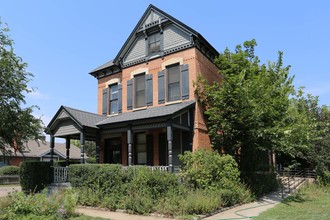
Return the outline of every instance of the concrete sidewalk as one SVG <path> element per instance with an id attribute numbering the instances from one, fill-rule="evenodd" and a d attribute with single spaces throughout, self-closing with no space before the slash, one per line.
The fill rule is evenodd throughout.
<path id="1" fill-rule="evenodd" d="M 100 209 L 94 208 L 84 207 L 80 207 L 76 209 L 76 211 L 77 213 L 86 215 L 87 216 L 100 217 L 108 219 L 117 220 L 131 220 L 129 219 L 136 220 L 175 220 L 172 218 L 165 218 L 156 216 L 152 216 L 134 215 L 122 212 L 116 212 L 108 211 Z"/>
<path id="2" fill-rule="evenodd" d="M 0 188 L 0 197 L 5 197 L 10 193 L 14 192 L 15 191 L 21 191 L 21 187 L 18 185 L 11 185 L 7 186 L 5 185 L 1 185 Z"/>
<path id="3" fill-rule="evenodd" d="M 267 195 L 258 200 L 258 201 L 234 207 L 214 215 L 206 217 L 202 219 L 209 220 L 240 219 L 244 220 L 245 219 L 251 219 L 251 217 L 257 216 L 262 212 L 268 209 L 273 207 L 282 201 L 282 195 L 281 191 L 277 191 Z M 131 215 L 126 213 L 120 212 L 113 212 L 95 208 L 83 207 L 77 208 L 77 213 L 83 214 L 87 216 L 99 217 L 106 218 L 114 220 L 124 220 L 128 219 L 141 220 L 174 220 L 169 218 L 164 218 L 156 216 L 151 216 Z M 287 194 L 284 195 L 287 196 Z"/>
<path id="4" fill-rule="evenodd" d="M 267 210 L 268 209 L 273 207 L 282 201 L 282 195 L 281 191 L 277 191 L 269 194 L 259 199 L 258 201 L 238 206 L 208 217 L 204 218 L 206 220 L 221 220 L 236 219 L 245 220 L 250 219 L 257 216 L 262 212 Z M 285 197 L 289 194 L 285 194 L 284 197 Z"/>
<path id="5" fill-rule="evenodd" d="M 269 194 L 263 197 L 257 201 L 251 203 L 245 204 L 231 208 L 219 213 L 203 218 L 206 220 L 215 220 L 236 219 L 240 219 L 242 220 L 247 219 L 251 219 L 251 217 L 258 216 L 262 212 L 268 209 L 273 207 L 282 201 L 282 195 L 281 191 L 277 191 Z M 87 207 L 78 207 L 76 210 L 77 213 L 83 214 L 87 216 L 100 217 L 108 219 L 117 220 L 125 220 L 129 219 L 140 220 L 173 220 L 173 218 L 165 218 L 157 216 L 150 216 L 132 215 L 127 213 L 121 212 L 114 212 L 97 208 Z M 17 191 L 21 190 L 20 186 L 0 186 L 0 197 L 7 196 L 9 192 Z M 284 197 L 288 196 L 288 193 L 284 193 Z"/>

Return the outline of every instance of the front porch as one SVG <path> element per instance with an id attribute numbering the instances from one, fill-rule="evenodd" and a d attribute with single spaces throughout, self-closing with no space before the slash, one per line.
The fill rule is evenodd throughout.
<path id="1" fill-rule="evenodd" d="M 62 106 L 47 127 L 46 131 L 50 136 L 50 152 L 51 156 L 50 160 L 54 169 L 54 181 L 59 182 L 67 180 L 67 168 L 56 168 L 53 161 L 55 138 L 64 138 L 66 141 L 66 164 L 69 165 L 70 155 L 70 139 L 80 140 L 81 150 L 81 156 L 80 163 L 85 163 L 85 141 L 94 141 L 95 145 L 96 163 L 116 163 L 124 166 L 143 165 L 158 169 L 174 172 L 179 165 L 178 155 L 186 151 L 192 151 L 192 147 L 194 128 L 195 101 L 188 101 L 176 104 L 123 113 L 115 116 L 104 116 L 78 110 Z"/>

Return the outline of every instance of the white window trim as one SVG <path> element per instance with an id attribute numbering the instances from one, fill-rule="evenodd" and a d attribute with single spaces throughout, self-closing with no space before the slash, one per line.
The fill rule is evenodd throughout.
<path id="1" fill-rule="evenodd" d="M 120 78 L 114 78 L 106 82 L 104 88 L 108 88 L 110 85 L 114 84 L 118 84 L 119 86 L 120 82 Z"/>
<path id="2" fill-rule="evenodd" d="M 142 74 L 140 73 L 145 73 L 145 75 L 149 74 L 149 69 L 147 68 L 141 68 L 137 69 L 131 72 L 130 75 L 130 79 L 133 79 L 135 75 Z"/>
<path id="3" fill-rule="evenodd" d="M 177 57 L 179 58 L 172 58 L 166 61 L 161 64 L 162 66 L 162 70 L 165 70 L 167 66 L 173 65 L 174 64 L 179 63 L 179 65 L 183 65 L 183 58 L 181 57 Z"/>

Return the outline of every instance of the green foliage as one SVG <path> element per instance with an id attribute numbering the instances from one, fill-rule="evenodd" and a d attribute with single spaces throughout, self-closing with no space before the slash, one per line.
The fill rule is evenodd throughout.
<path id="1" fill-rule="evenodd" d="M 274 172 L 256 172 L 251 175 L 247 176 L 244 177 L 244 181 L 251 189 L 257 197 L 263 196 L 265 194 L 269 192 L 275 191 L 279 186 L 279 181 L 277 178 L 277 174 Z"/>
<path id="2" fill-rule="evenodd" d="M 154 212 L 162 214 L 174 216 L 192 214 L 204 214 L 229 205 L 251 201 L 253 199 L 249 190 L 244 186 L 239 183 L 239 173 L 236 162 L 229 156 L 222 157 L 211 151 L 196 151 L 193 156 L 187 153 L 183 156 L 187 162 L 184 169 L 189 170 L 189 167 L 198 164 L 205 169 L 211 169 L 213 177 L 206 182 L 202 182 L 202 186 L 191 187 L 192 183 L 200 181 L 192 181 L 186 184 L 181 184 L 177 175 L 161 171 L 152 171 L 149 167 L 137 166 L 123 168 L 122 166 L 113 164 L 82 164 L 69 166 L 69 180 L 74 189 L 79 194 L 78 203 L 82 205 L 103 207 L 113 210 L 120 209 L 124 209 L 131 213 L 146 214 Z M 195 179 L 183 175 L 184 179 Z M 196 170 L 195 174 L 199 172 L 205 173 L 201 170 Z M 220 179 L 216 175 L 222 176 Z M 207 158 L 204 162 L 203 157 Z"/>
<path id="3" fill-rule="evenodd" d="M 20 167 L 16 166 L 3 166 L 5 167 L 0 167 L 0 176 L 3 175 L 18 175 L 19 173 Z"/>
<path id="4" fill-rule="evenodd" d="M 223 78 L 221 85 L 218 81 L 211 84 L 201 77 L 195 84 L 197 94 L 200 102 L 205 108 L 205 115 L 208 121 L 209 133 L 213 148 L 235 156 L 242 173 L 242 177 L 246 180 L 252 179 L 255 172 L 268 171 L 273 167 L 267 167 L 267 154 L 275 152 L 282 155 L 282 163 L 290 164 L 299 162 L 302 168 L 309 168 L 316 169 L 319 175 L 329 170 L 330 166 L 330 114 L 329 106 L 319 107 L 318 98 L 309 94 L 305 95 L 301 88 L 296 91 L 293 86 L 293 77 L 289 76 L 289 66 L 283 66 L 283 55 L 280 51 L 277 62 L 268 62 L 268 65 L 261 64 L 259 59 L 255 54 L 256 40 L 251 40 L 237 46 L 235 52 L 225 49 L 215 61 Z M 253 180 L 248 182 L 255 189 Z"/>
<path id="5" fill-rule="evenodd" d="M 239 184 L 240 178 L 239 179 L 240 173 L 237 164 L 233 158 L 230 155 L 222 156 L 218 153 L 214 151 L 202 149 L 192 152 L 186 152 L 179 157 L 182 162 L 182 168 L 180 174 L 186 184 L 195 188 L 208 189 L 229 189 L 233 186 Z"/>
<path id="6" fill-rule="evenodd" d="M 96 156 L 96 145 L 94 141 L 86 141 L 84 147 L 84 151 L 88 157 L 90 157 L 95 158 Z M 70 143 L 80 148 L 81 148 L 80 140 L 70 140 Z"/>
<path id="7" fill-rule="evenodd" d="M 199 78 L 196 84 L 196 92 L 200 101 L 206 108 L 205 114 L 208 119 L 209 132 L 212 142 L 214 148 L 223 150 L 227 153 L 234 155 L 239 151 L 240 155 L 239 165 L 241 170 L 247 173 L 256 171 L 258 164 L 250 161 L 256 161 L 257 157 L 258 151 L 274 150 L 282 146 L 283 130 L 283 122 L 286 117 L 290 102 L 289 97 L 294 91 L 292 83 L 293 78 L 288 76 L 289 72 L 289 67 L 282 67 L 282 52 L 279 53 L 278 61 L 275 63 L 268 62 L 268 66 L 261 65 L 259 59 L 254 53 L 256 40 L 244 42 L 244 47 L 237 45 L 235 52 L 232 52 L 227 49 L 218 56 L 214 63 L 219 67 L 219 72 L 223 77 L 221 84 L 214 82 L 211 86 L 203 78 Z"/>
<path id="8" fill-rule="evenodd" d="M 35 139 L 33 140 L 41 139 L 42 130 L 42 120 L 36 118 L 32 115 L 33 109 L 38 106 L 25 107 L 21 106 L 26 106 L 24 94 L 32 92 L 28 87 L 28 83 L 34 75 L 26 71 L 27 64 L 23 62 L 21 58 L 14 53 L 13 44 L 13 40 L 8 35 L 9 30 L 7 26 L 4 27 L 0 20 L 0 95 L 0 148 L 5 154 L 4 146 L 10 146 L 15 147 L 15 150 L 20 150 L 24 142 L 28 140 Z"/>
<path id="9" fill-rule="evenodd" d="M 328 170 L 323 170 L 322 173 L 321 171 L 317 177 L 318 181 L 323 185 L 328 185 L 329 187 L 330 183 L 330 171 Z"/>
<path id="10" fill-rule="evenodd" d="M 20 184 L 22 188 L 22 191 L 26 193 L 35 193 L 40 191 L 44 189 L 51 181 L 51 169 L 50 164 L 49 162 L 33 161 L 23 161 L 25 162 L 21 163 L 20 170 L 19 175 L 20 173 Z"/>
<path id="11" fill-rule="evenodd" d="M 65 191 L 61 191 L 55 194 L 49 195 L 47 191 L 41 193 L 35 194 L 29 194 L 27 195 L 22 192 L 17 192 L 10 195 L 6 197 L 0 201 L 0 207 L 2 211 L 0 211 L 1 219 L 19 219 L 23 216 L 30 216 L 30 219 L 40 219 L 38 218 L 31 218 L 34 216 L 41 216 L 45 218 L 61 219 L 76 215 L 74 213 L 77 201 L 77 195 L 71 190 L 67 190 Z"/>

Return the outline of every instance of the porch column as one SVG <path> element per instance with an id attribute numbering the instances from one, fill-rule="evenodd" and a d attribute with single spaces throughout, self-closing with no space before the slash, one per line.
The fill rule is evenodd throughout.
<path id="1" fill-rule="evenodd" d="M 168 149 L 168 158 L 169 172 L 173 173 L 174 169 L 173 169 L 172 152 L 172 147 L 173 133 L 172 124 L 172 120 L 168 120 L 167 127 L 167 133 Z"/>
<path id="2" fill-rule="evenodd" d="M 66 166 L 69 166 L 70 154 L 70 137 L 66 137 Z"/>
<path id="3" fill-rule="evenodd" d="M 80 138 L 81 152 L 81 156 L 80 163 L 83 164 L 85 163 L 84 152 L 85 139 L 85 135 L 82 131 L 80 134 Z"/>
<path id="4" fill-rule="evenodd" d="M 53 158 L 54 154 L 54 145 L 55 139 L 53 135 L 51 133 L 50 138 L 50 157 L 51 155 L 50 160 L 50 164 L 52 168 L 54 165 L 54 160 L 53 162 L 54 156 Z"/>
<path id="5" fill-rule="evenodd" d="M 127 132 L 127 136 L 128 152 L 128 166 L 132 166 L 132 131 L 131 126 L 129 126 Z"/>
<path id="6" fill-rule="evenodd" d="M 100 134 L 97 134 L 95 143 L 96 145 L 95 151 L 96 163 L 99 164 L 100 162 L 100 141 L 101 143 L 100 138 Z"/>

